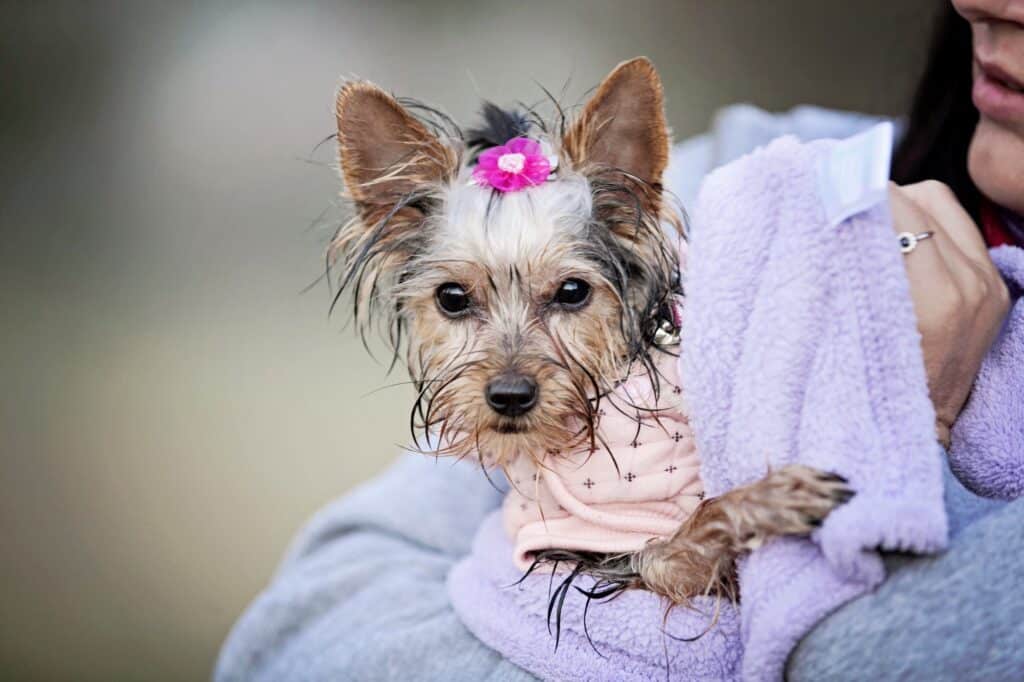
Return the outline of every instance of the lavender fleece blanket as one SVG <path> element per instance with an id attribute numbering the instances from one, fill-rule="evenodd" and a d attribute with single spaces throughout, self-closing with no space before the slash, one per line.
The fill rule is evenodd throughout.
<path id="1" fill-rule="evenodd" d="M 629 593 L 609 603 L 591 604 L 584 624 L 583 597 L 567 598 L 558 650 L 546 624 L 549 579 L 538 575 L 510 588 L 519 576 L 511 564 L 511 548 L 494 516 L 481 526 L 471 554 L 449 573 L 449 593 L 457 614 L 477 637 L 522 667 L 545 679 L 623 680 L 662 679 L 780 680 L 790 651 L 822 617 L 885 579 L 878 549 L 927 553 L 942 550 L 947 538 L 940 461 L 936 455 L 933 420 L 908 285 L 884 202 L 831 227 L 825 218 L 817 182 L 817 161 L 833 144 L 783 138 L 709 175 L 700 192 L 690 244 L 682 368 L 707 491 L 714 495 L 762 476 L 768 467 L 800 462 L 847 476 L 858 495 L 830 517 L 814 538 L 776 540 L 755 552 L 739 566 L 743 609 L 723 608 L 716 626 L 695 642 L 681 641 L 705 630 L 712 617 L 713 604 L 703 601 L 695 611 L 675 609 L 662 626 L 663 607 L 652 594 Z M 1024 307 L 1017 305 L 982 371 L 972 397 L 953 435 L 952 468 L 977 493 L 1011 500 L 1024 490 L 1024 395 L 1011 389 L 1024 353 Z M 1024 277 L 1024 259 L 1019 249 L 1003 248 L 992 253 L 1018 296 Z"/>

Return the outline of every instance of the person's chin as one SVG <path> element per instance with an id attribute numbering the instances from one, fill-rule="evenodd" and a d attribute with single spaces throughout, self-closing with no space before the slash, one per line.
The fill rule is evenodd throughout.
<path id="1" fill-rule="evenodd" d="M 1024 214 L 1024 127 L 1011 127 L 982 115 L 973 136 L 968 155 L 968 167 L 970 175 L 981 192 L 992 201 L 1019 214 Z"/>

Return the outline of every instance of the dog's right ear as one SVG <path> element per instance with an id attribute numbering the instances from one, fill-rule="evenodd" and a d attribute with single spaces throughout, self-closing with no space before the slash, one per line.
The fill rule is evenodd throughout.
<path id="1" fill-rule="evenodd" d="M 411 114 L 393 97 L 371 83 L 358 81 L 345 84 L 337 95 L 336 110 L 340 167 L 346 187 L 358 210 L 364 226 L 370 228 L 378 226 L 386 219 L 397 227 L 422 217 L 422 194 L 437 188 L 439 183 L 452 180 L 457 171 L 458 161 L 457 154 Z"/>
<path id="2" fill-rule="evenodd" d="M 660 188 L 669 153 L 669 135 L 664 112 L 663 91 L 661 81 L 652 63 L 646 57 L 638 57 L 620 64 L 605 78 L 565 136 L 564 145 L 572 161 L 584 171 L 588 166 L 629 175 L 655 188 Z"/>

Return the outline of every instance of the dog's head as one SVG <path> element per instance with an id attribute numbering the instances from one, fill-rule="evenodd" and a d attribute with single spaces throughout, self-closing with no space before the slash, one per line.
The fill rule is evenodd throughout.
<path id="1" fill-rule="evenodd" d="M 329 257 L 340 268 L 341 289 L 350 289 L 360 327 L 381 319 L 396 350 L 404 344 L 408 368 L 419 394 L 412 412 L 414 427 L 433 431 L 440 452 L 459 455 L 480 453 L 485 463 L 501 465 L 514 456 L 594 445 L 601 398 L 636 367 L 652 368 L 652 340 L 679 285 L 676 244 L 663 225 L 681 225 L 660 187 L 669 147 L 660 80 L 650 62 L 641 58 L 620 64 L 602 83 L 576 119 L 546 127 L 539 118 L 486 107 L 488 126 L 464 136 L 447 120 L 423 115 L 422 105 L 404 104 L 370 83 L 350 82 L 339 91 L 336 110 L 341 171 L 357 215 L 339 230 Z M 480 149 L 504 143 L 515 136 L 537 140 L 555 168 L 547 179 L 521 191 L 500 192 L 471 180 Z"/>

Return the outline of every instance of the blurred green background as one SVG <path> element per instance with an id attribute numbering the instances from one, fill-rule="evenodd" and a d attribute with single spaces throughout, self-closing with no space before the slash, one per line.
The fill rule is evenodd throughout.
<path id="1" fill-rule="evenodd" d="M 571 77 L 567 100 L 572 103 L 620 60 L 642 53 L 654 58 L 665 80 L 670 120 L 679 139 L 705 129 L 715 108 L 741 100 L 780 110 L 803 102 L 887 114 L 903 113 L 924 55 L 931 19 L 941 0 L 648 1 L 477 2 L 190 3 L 3 2 L 0 6 L 0 383 L 0 539 L 0 678 L 20 680 L 187 680 L 207 678 L 220 643 L 242 609 L 267 580 L 293 531 L 318 507 L 383 468 L 406 440 L 407 388 L 375 389 L 400 379 L 369 359 L 338 316 L 329 319 L 327 286 L 299 293 L 321 273 L 329 227 L 315 221 L 338 194 L 331 144 L 311 151 L 332 130 L 332 97 L 340 77 L 358 75 L 435 104 L 467 122 L 483 97 L 506 103 L 539 96 L 535 80 L 556 91 Z"/>

